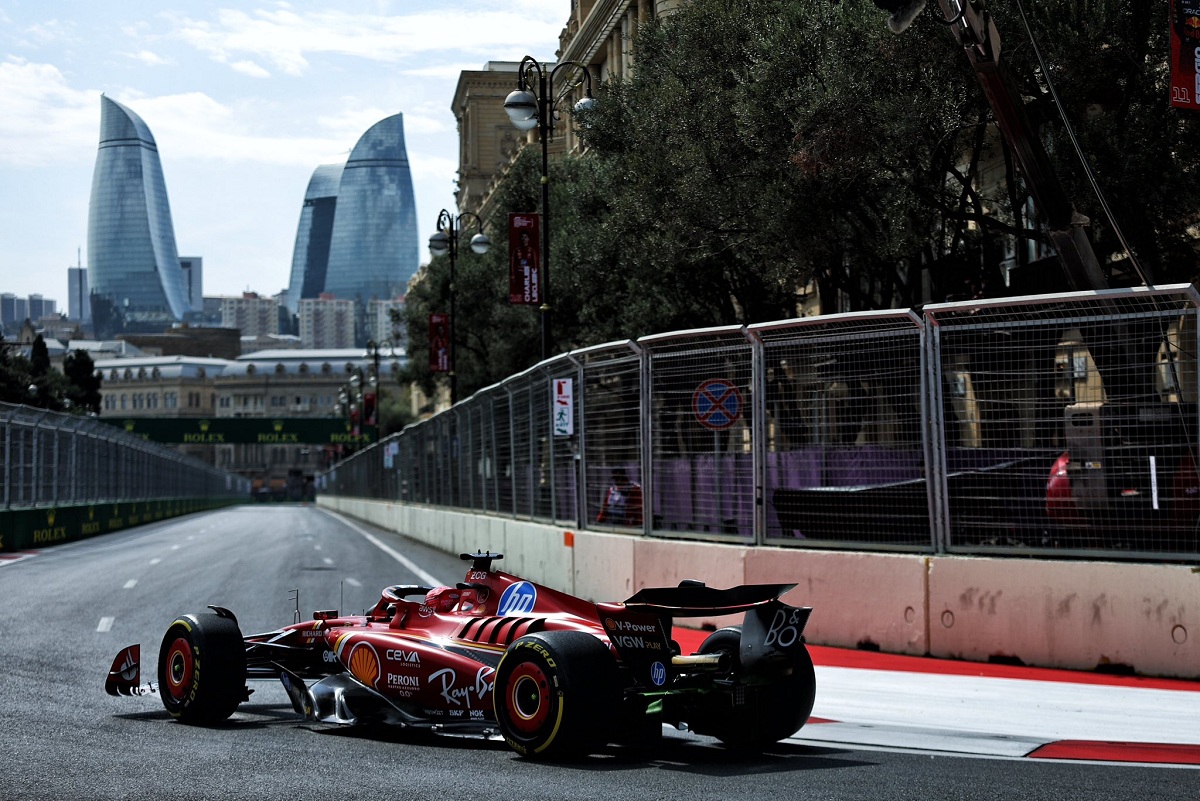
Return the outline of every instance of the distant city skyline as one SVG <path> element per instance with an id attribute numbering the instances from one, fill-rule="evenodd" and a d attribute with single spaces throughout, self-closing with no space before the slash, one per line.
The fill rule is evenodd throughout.
<path id="1" fill-rule="evenodd" d="M 450 106 L 460 70 L 477 70 L 488 61 L 518 61 L 526 54 L 551 62 L 571 7 L 567 0 L 462 0 L 447 14 L 445 4 L 431 0 L 361 4 L 346 2 L 259 2 L 236 0 L 211 7 L 173 0 L 106 6 L 72 0 L 43 5 L 0 0 L 0 97 L 4 98 L 5 118 L 0 123 L 0 208 L 8 233 L 0 241 L 0 291 L 57 298 L 66 307 L 69 268 L 80 266 L 79 250 L 86 252 L 88 203 L 100 121 L 98 96 L 104 93 L 135 110 L 153 129 L 170 198 L 179 252 L 203 257 L 205 296 L 236 296 L 247 289 L 271 296 L 288 286 L 298 219 L 297 207 L 316 165 L 343 162 L 362 133 L 378 121 L 402 111 L 414 187 L 421 263 L 429 261 L 424 245 L 442 208 L 454 208 L 458 137 Z"/>

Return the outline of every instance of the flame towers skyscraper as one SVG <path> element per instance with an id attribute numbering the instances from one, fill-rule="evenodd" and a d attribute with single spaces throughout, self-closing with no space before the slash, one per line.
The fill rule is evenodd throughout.
<path id="1" fill-rule="evenodd" d="M 323 165 L 315 171 L 309 183 L 297 233 L 288 299 L 293 314 L 301 299 L 317 297 L 323 293 L 356 303 L 356 338 L 365 341 L 365 305 L 372 300 L 387 301 L 403 295 L 420 262 L 414 192 L 404 138 L 402 114 L 397 113 L 373 125 L 357 142 L 344 166 Z"/>
<path id="2" fill-rule="evenodd" d="M 93 323 L 99 336 L 106 337 L 123 332 L 157 332 L 183 319 L 190 308 L 185 279 L 180 265 L 166 188 L 155 139 L 144 121 L 128 107 L 102 95 L 99 149 L 94 171 L 89 212 L 88 237 L 89 280 Z"/>

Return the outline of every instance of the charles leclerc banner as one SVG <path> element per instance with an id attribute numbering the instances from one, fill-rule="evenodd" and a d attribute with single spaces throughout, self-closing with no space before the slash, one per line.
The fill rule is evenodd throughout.
<path id="1" fill-rule="evenodd" d="M 1172 0 L 1171 33 L 1171 106 L 1200 111 L 1200 0 Z"/>
<path id="2" fill-rule="evenodd" d="M 509 239 L 510 278 L 509 283 L 509 303 L 519 305 L 540 305 L 542 301 L 542 281 L 539 246 L 540 215 L 533 213 L 511 213 L 509 217 L 508 229 Z"/>
<path id="3" fill-rule="evenodd" d="M 450 315 L 441 313 L 429 314 L 429 341 L 430 345 L 429 364 L 430 373 L 445 373 L 450 371 L 449 340 Z"/>

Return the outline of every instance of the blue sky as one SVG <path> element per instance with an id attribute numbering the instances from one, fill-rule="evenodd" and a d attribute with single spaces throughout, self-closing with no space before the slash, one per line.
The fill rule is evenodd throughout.
<path id="1" fill-rule="evenodd" d="M 275 293 L 287 285 L 296 227 L 307 182 L 316 165 L 344 160 L 357 140 L 372 124 L 398 111 L 403 113 L 422 244 L 434 230 L 439 209 L 453 209 L 458 137 L 450 106 L 460 70 L 481 68 L 486 61 L 519 61 L 525 54 L 551 61 L 570 8 L 569 0 L 336 1 L 100 2 L 93 0 L 0 0 L 0 292 L 41 293 L 66 310 L 66 268 L 87 259 L 87 212 L 98 139 L 101 92 L 133 109 L 154 132 L 166 181 L 180 254 L 204 257 L 205 294 Z"/>

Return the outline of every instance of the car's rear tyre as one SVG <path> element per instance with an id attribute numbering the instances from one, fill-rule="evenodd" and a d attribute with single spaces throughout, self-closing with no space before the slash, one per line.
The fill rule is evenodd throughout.
<path id="1" fill-rule="evenodd" d="M 244 640 L 235 620 L 212 613 L 180 615 L 169 627 L 160 646 L 158 665 L 159 693 L 165 708 L 174 717 L 182 722 L 201 725 L 217 723 L 228 718 L 246 696 L 246 664 Z"/>
<path id="2" fill-rule="evenodd" d="M 802 727 L 811 713 L 815 698 L 815 672 L 808 650 L 802 646 L 795 652 L 788 670 L 776 676 L 751 677 L 743 675 L 739 659 L 741 627 L 728 627 L 712 633 L 701 645 L 696 653 L 707 654 L 726 652 L 732 656 L 733 677 L 739 684 L 732 698 L 719 696 L 721 702 L 706 708 L 703 715 L 693 726 L 696 731 L 716 737 L 729 747 L 752 749 L 763 748 L 792 735 Z"/>
<path id="3" fill-rule="evenodd" d="M 532 759 L 561 759 L 581 756 L 609 741 L 620 698 L 618 668 L 609 648 L 592 635 L 583 632 L 557 631 L 522 636 L 508 647 L 497 669 L 493 698 L 495 716 L 505 740 L 517 753 Z"/>

